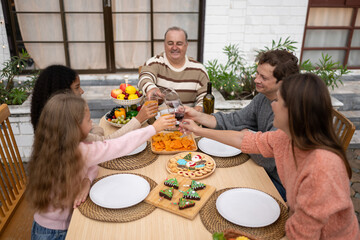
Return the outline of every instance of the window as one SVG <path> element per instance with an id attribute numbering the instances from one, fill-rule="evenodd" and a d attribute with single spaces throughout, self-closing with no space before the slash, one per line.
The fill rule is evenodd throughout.
<path id="1" fill-rule="evenodd" d="M 12 55 L 17 55 L 22 49 L 26 49 L 34 61 L 35 68 L 42 69 L 52 64 L 59 64 L 66 65 L 76 70 L 80 73 L 88 73 L 111 72 L 136 69 L 152 56 L 163 51 L 163 36 L 166 29 L 172 26 L 178 26 L 183 28 L 188 32 L 189 38 L 188 55 L 202 62 L 205 0 L 101 0 L 29 0 L 25 1 L 19 0 L 2 0 L 3 9 L 9 38 L 10 51 Z"/>
<path id="2" fill-rule="evenodd" d="M 313 63 L 317 63 L 321 57 L 321 54 L 328 54 L 332 57 L 333 61 L 339 62 L 343 65 L 347 65 L 349 69 L 356 69 L 360 68 L 360 16 L 359 1 L 337 0 L 310 0 L 305 30 L 301 57 L 302 61 L 308 59 Z"/>

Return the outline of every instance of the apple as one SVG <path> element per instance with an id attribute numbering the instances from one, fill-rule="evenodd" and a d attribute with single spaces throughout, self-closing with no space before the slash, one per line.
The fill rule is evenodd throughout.
<path id="1" fill-rule="evenodd" d="M 113 98 L 117 98 L 117 97 L 120 93 L 121 95 L 123 91 L 120 89 L 114 89 L 111 91 L 111 95 Z"/>
<path id="2" fill-rule="evenodd" d="M 119 87 L 124 93 L 126 89 L 126 87 L 131 86 L 132 85 L 123 83 L 119 85 L 121 86 Z"/>

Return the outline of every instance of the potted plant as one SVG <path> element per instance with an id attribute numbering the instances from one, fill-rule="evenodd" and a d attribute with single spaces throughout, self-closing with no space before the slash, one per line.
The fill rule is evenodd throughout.
<path id="1" fill-rule="evenodd" d="M 227 100 L 240 99 L 240 100 L 251 99 L 256 95 L 256 91 L 254 81 L 257 67 L 257 63 L 250 64 L 246 63 L 244 58 L 241 55 L 239 48 L 237 44 L 229 44 L 223 48 L 223 52 L 227 55 L 227 60 L 225 64 L 218 63 L 217 59 L 208 61 L 205 65 L 208 72 L 209 78 L 213 85 Z M 349 73 L 346 66 L 342 66 L 339 62 L 333 62 L 331 56 L 322 54 L 321 58 L 317 64 L 313 64 L 309 59 L 300 64 L 300 70 L 303 72 L 310 72 L 319 76 L 323 79 L 327 86 L 333 88 L 338 87 L 338 83 L 342 83 L 341 76 Z M 265 46 L 264 49 L 258 50 L 257 53 L 259 54 L 265 51 L 277 49 L 291 51 L 295 51 L 297 48 L 293 45 L 298 42 L 294 42 L 288 36 L 284 41 L 281 37 L 277 43 L 273 40 L 270 48 Z"/>
<path id="2" fill-rule="evenodd" d="M 28 61 L 30 58 L 29 54 L 23 50 L 19 56 L 14 56 L 9 59 L 3 63 L 3 67 L 1 71 L 0 90 L 0 102 L 5 103 L 9 105 L 20 105 L 27 99 L 31 92 L 34 86 L 35 80 L 37 78 L 38 72 L 34 72 L 30 75 L 26 81 L 22 82 L 21 81 L 17 82 L 14 81 L 14 78 L 24 72 L 28 65 Z"/>

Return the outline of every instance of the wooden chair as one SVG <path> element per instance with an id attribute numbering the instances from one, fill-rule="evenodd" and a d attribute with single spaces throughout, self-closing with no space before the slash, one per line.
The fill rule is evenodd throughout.
<path id="1" fill-rule="evenodd" d="M 335 132 L 336 134 L 339 138 L 342 143 L 345 150 L 347 150 L 353 135 L 355 131 L 355 128 L 354 124 L 341 113 L 335 109 L 334 108 L 332 112 L 333 114 L 333 120 Z"/>
<path id="2" fill-rule="evenodd" d="M 0 210 L 0 239 L 30 239 L 34 211 L 28 205 L 24 198 L 24 193 L 26 188 L 27 178 L 14 135 L 8 118 L 10 115 L 9 107 L 5 104 L 0 105 L 0 143 L 1 147 L 0 152 L 1 161 L 0 168 L 0 175 L 1 179 L 0 184 L 0 201 L 1 205 Z"/>

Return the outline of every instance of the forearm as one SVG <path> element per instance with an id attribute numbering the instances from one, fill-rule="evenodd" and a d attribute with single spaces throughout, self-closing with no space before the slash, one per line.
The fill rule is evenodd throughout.
<path id="1" fill-rule="evenodd" d="M 203 128 L 199 127 L 197 131 L 193 133 L 195 133 L 195 135 L 206 137 L 220 142 L 234 147 L 240 149 L 245 132 L 246 131 L 241 131 L 221 130 L 216 130 L 207 128 Z"/>
<path id="2" fill-rule="evenodd" d="M 195 118 L 194 116 L 194 121 L 195 121 L 200 124 L 209 128 L 215 128 L 217 124 L 216 118 L 212 115 L 207 114 L 203 113 L 199 113 Z"/>

